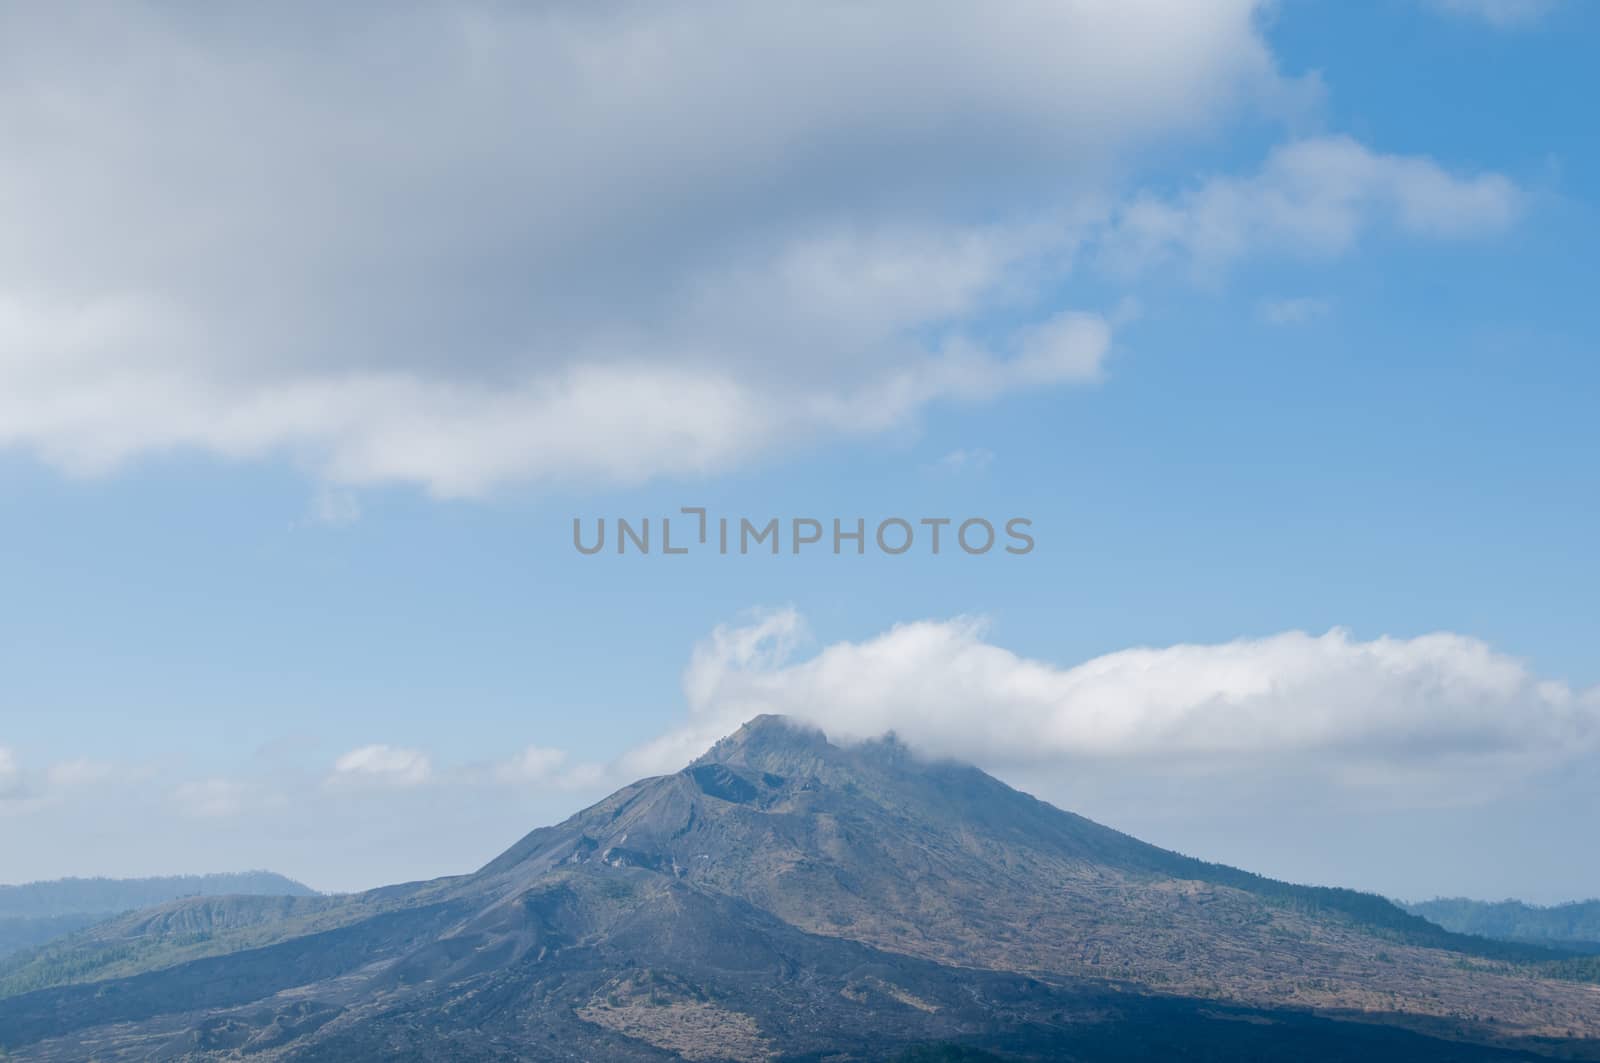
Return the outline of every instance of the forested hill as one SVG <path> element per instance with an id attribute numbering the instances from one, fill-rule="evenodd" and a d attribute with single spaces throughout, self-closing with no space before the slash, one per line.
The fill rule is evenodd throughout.
<path id="1" fill-rule="evenodd" d="M 141 909 L 186 897 L 233 895 L 315 896 L 315 891 L 296 881 L 265 870 L 235 873 L 155 877 L 138 879 L 70 878 L 17 885 L 0 885 L 0 958 L 42 944 L 127 911 Z"/>
<path id="2" fill-rule="evenodd" d="M 187 896 L 209 896 L 237 894 L 307 896 L 316 892 L 299 882 L 268 871 L 249 871 L 237 873 L 173 876 L 131 879 L 95 878 L 70 878 L 17 885 L 0 885 L 0 918 L 38 918 L 102 912 L 113 913 L 146 907 Z"/>
<path id="3" fill-rule="evenodd" d="M 1600 952 L 1600 898 L 1546 907 L 1531 905 L 1515 900 L 1488 902 L 1457 898 L 1440 898 L 1434 900 L 1406 905 L 1407 910 L 1451 931 L 1502 940 L 1569 948 L 1575 951 Z"/>

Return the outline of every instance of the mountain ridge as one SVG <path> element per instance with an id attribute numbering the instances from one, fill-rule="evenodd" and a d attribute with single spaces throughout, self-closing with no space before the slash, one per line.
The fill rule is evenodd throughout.
<path id="1" fill-rule="evenodd" d="M 0 884 L 0 917 L 34 917 L 104 911 L 118 912 L 192 895 L 312 895 L 317 892 L 296 880 L 268 871 L 260 869 L 238 872 L 124 878 L 75 876 L 16 884 Z"/>
<path id="2" fill-rule="evenodd" d="M 136 878 L 74 877 L 0 886 L 0 960 L 124 913 L 189 896 L 253 895 L 310 896 L 316 892 L 303 884 L 273 872 L 257 870 L 242 872 Z"/>
<path id="3" fill-rule="evenodd" d="M 1511 942 L 1531 944 L 1562 951 L 1600 953 L 1600 898 L 1552 905 L 1535 905 L 1515 900 L 1488 902 L 1456 897 L 1404 904 L 1406 910 L 1456 932 Z"/>

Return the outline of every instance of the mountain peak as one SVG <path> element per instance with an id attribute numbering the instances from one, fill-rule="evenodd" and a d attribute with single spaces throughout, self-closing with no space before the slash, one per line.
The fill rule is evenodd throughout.
<path id="1" fill-rule="evenodd" d="M 784 714 L 762 713 L 751 718 L 720 741 L 727 742 L 747 741 L 758 738 L 777 738 L 801 736 L 808 734 L 824 737 L 819 729 L 796 718 Z"/>
<path id="2" fill-rule="evenodd" d="M 805 764 L 812 764 L 838 751 L 822 731 L 807 723 L 785 715 L 763 714 L 752 718 L 732 733 L 716 742 L 707 752 L 693 762 L 690 767 L 714 763 L 734 765 L 767 771 L 777 771 L 780 764 L 793 768 Z"/>

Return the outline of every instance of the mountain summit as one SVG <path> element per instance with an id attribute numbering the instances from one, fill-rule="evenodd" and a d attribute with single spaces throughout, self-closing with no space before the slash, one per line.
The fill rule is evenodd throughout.
<path id="1" fill-rule="evenodd" d="M 1032 798 L 967 764 L 924 759 L 892 737 L 844 746 L 779 716 L 755 718 L 677 773 L 637 781 L 558 825 L 535 830 L 473 874 L 346 897 L 183 902 L 109 923 L 0 968 L 0 1045 L 19 1056 L 58 1059 L 266 1054 L 262 1058 L 569 1059 L 881 1059 L 919 1044 L 954 1042 L 1021 1058 L 1141 1058 L 1183 1049 L 1191 1058 L 1507 1058 L 1535 1048 L 1600 1059 L 1600 991 L 1553 977 L 1556 953 L 1451 934 L 1370 894 L 1285 884 L 1160 849 Z"/>

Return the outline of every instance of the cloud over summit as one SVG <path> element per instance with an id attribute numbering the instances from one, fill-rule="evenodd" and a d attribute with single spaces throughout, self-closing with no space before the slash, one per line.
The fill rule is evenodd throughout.
<path id="1" fill-rule="evenodd" d="M 1202 775 L 1278 772 L 1291 762 L 1334 785 L 1387 788 L 1400 798 L 1413 786 L 1458 792 L 1541 771 L 1600 747 L 1600 690 L 1579 690 L 1532 673 L 1525 664 L 1471 637 L 1450 633 L 1364 640 L 1337 628 L 1320 635 L 1296 631 L 1224 643 L 1124 649 L 1071 666 L 1025 658 L 989 641 L 984 623 L 973 619 L 903 623 L 864 641 L 833 643 L 804 658 L 805 624 L 792 610 L 779 610 L 739 625 L 720 627 L 698 647 L 684 676 L 691 723 L 635 754 L 669 763 L 760 712 L 783 713 L 814 723 L 838 738 L 865 738 L 892 730 L 925 753 L 975 760 L 988 766 L 1098 766 L 1137 775 L 1176 770 Z"/>

